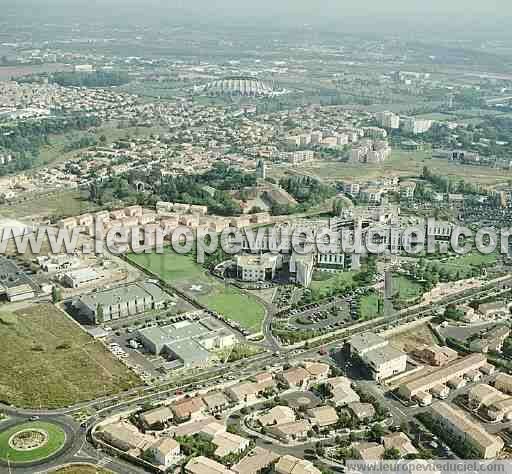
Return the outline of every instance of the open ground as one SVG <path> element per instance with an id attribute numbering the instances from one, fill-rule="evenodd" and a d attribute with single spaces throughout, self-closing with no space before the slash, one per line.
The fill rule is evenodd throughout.
<path id="1" fill-rule="evenodd" d="M 313 162 L 301 169 L 305 174 L 317 176 L 325 181 L 357 181 L 363 179 L 372 180 L 383 176 L 416 177 L 421 176 L 423 167 L 427 166 L 433 173 L 453 178 L 462 179 L 479 184 L 494 186 L 500 183 L 505 183 L 512 178 L 512 172 L 493 168 L 480 166 L 462 165 L 445 160 L 432 158 L 432 153 L 428 151 L 407 152 L 398 150 L 394 150 L 390 158 L 381 164 L 356 164 L 341 162 Z M 285 167 L 275 167 L 268 172 L 272 177 L 280 178 L 289 173 L 295 174 L 296 170 Z"/>
<path id="2" fill-rule="evenodd" d="M 100 342 L 94 340 L 82 330 L 62 312 L 50 304 L 40 304 L 8 314 L 2 314 L 0 318 L 0 338 L 3 348 L 0 357 L 2 376 L 0 384 L 0 400 L 19 407 L 34 408 L 57 408 L 115 393 L 140 385 L 139 379 L 109 353 Z"/>

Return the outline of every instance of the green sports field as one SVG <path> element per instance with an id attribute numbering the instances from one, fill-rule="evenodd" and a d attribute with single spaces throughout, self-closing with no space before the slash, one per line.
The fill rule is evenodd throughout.
<path id="1" fill-rule="evenodd" d="M 59 451 L 63 447 L 66 440 L 66 435 L 63 429 L 57 425 L 41 421 L 35 421 L 21 424 L 0 432 L 0 459 L 5 461 L 9 460 L 12 463 L 24 463 L 38 461 L 46 458 Z M 41 430 L 47 434 L 46 442 L 37 448 L 25 451 L 17 450 L 9 445 L 9 441 L 13 435 L 26 430 Z"/>
<path id="2" fill-rule="evenodd" d="M 164 254 L 131 254 L 127 259 L 141 266 L 159 278 L 177 288 L 206 306 L 212 310 L 224 315 L 228 318 L 239 322 L 242 326 L 250 330 L 258 332 L 265 316 L 265 308 L 256 298 L 241 291 L 237 288 L 223 283 L 219 280 L 209 275 L 194 259 L 194 255 L 180 255 L 167 248 Z"/>

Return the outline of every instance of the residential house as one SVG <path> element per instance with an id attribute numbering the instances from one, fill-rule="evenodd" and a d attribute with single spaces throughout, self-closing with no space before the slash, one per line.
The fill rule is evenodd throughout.
<path id="1" fill-rule="evenodd" d="M 319 407 L 313 408 L 307 411 L 307 415 L 312 425 L 316 426 L 320 429 L 324 429 L 330 427 L 334 425 L 338 422 L 339 417 L 336 411 L 333 407 L 329 406 L 321 406 Z"/>
<path id="2" fill-rule="evenodd" d="M 205 406 L 201 398 L 197 397 L 192 398 L 185 398 L 181 400 L 176 402 L 171 406 L 171 410 L 173 411 L 176 421 L 181 422 L 197 419 L 201 414 Z"/>
<path id="3" fill-rule="evenodd" d="M 219 391 L 215 391 L 207 394 L 202 397 L 203 402 L 206 406 L 206 410 L 211 413 L 217 413 L 221 412 L 229 406 L 229 401 L 224 393 Z"/>
<path id="4" fill-rule="evenodd" d="M 203 456 L 197 456 L 199 457 L 192 458 L 186 465 L 184 469 L 186 474 L 233 474 L 233 471 L 232 471 L 223 465 L 217 462 Z"/>
<path id="5" fill-rule="evenodd" d="M 216 435 L 212 440 L 212 443 L 217 447 L 214 453 L 219 459 L 232 454 L 240 454 L 249 448 L 250 444 L 249 440 L 232 433 L 225 432 Z"/>
<path id="6" fill-rule="evenodd" d="M 321 471 L 317 468 L 309 461 L 302 459 L 300 459 L 290 455 L 286 455 L 281 457 L 274 467 L 275 474 L 321 474 Z"/>
<path id="7" fill-rule="evenodd" d="M 405 433 L 401 432 L 396 432 L 382 437 L 382 441 L 385 449 L 397 449 L 402 457 L 409 455 L 418 453 L 418 450 L 414 446 L 409 438 Z"/>
<path id="8" fill-rule="evenodd" d="M 180 445 L 174 439 L 170 438 L 161 438 L 149 447 L 146 451 L 154 460 L 154 464 L 167 468 L 171 466 L 177 462 L 180 456 Z"/>
<path id="9" fill-rule="evenodd" d="M 344 377 L 334 377 L 336 378 L 331 378 L 326 381 L 326 384 L 331 394 L 330 402 L 335 406 L 344 406 L 354 402 L 359 402 L 360 398 L 358 394 L 353 390 L 351 386 L 351 382 L 348 378 Z"/>
<path id="10" fill-rule="evenodd" d="M 123 421 L 122 421 L 104 426 L 98 431 L 98 435 L 105 441 L 120 450 L 125 451 L 138 450 L 143 451 L 149 446 L 154 439 L 141 433 L 136 427 L 130 423 Z"/>
<path id="11" fill-rule="evenodd" d="M 295 367 L 284 371 L 278 375 L 280 379 L 288 388 L 306 388 L 309 382 L 310 378 L 310 373 L 305 369 L 301 367 Z"/>
<path id="12" fill-rule="evenodd" d="M 263 470 L 267 469 L 279 459 L 279 456 L 273 452 L 260 447 L 256 447 L 238 463 L 231 469 L 238 474 L 260 474 Z"/>
<path id="13" fill-rule="evenodd" d="M 296 420 L 295 411 L 289 407 L 283 406 L 277 406 L 272 408 L 269 412 L 258 417 L 258 422 L 263 426 L 277 425 L 290 423 Z"/>
<path id="14" fill-rule="evenodd" d="M 374 408 L 372 404 L 366 403 L 356 402 L 348 404 L 348 409 L 352 412 L 359 422 L 363 422 L 366 420 L 370 419 L 370 420 L 374 418 L 376 413 Z"/>
<path id="15" fill-rule="evenodd" d="M 243 403 L 254 402 L 257 398 L 258 390 L 259 392 L 258 384 L 251 382 L 243 382 L 227 388 L 225 391 L 229 398 L 238 403 Z"/>
<path id="16" fill-rule="evenodd" d="M 305 362 L 304 367 L 310 375 L 310 382 L 318 383 L 327 380 L 330 372 L 330 367 L 328 364 L 313 362 Z"/>
<path id="17" fill-rule="evenodd" d="M 267 430 L 279 439 L 284 442 L 299 441 L 307 439 L 307 434 L 310 430 L 311 426 L 309 422 L 305 420 L 301 420 L 270 427 Z"/>
<path id="18" fill-rule="evenodd" d="M 148 411 L 141 414 L 140 418 L 144 426 L 148 429 L 156 430 L 160 430 L 164 429 L 166 424 L 173 419 L 174 416 L 171 410 L 168 406 L 161 406 Z"/>
<path id="19" fill-rule="evenodd" d="M 352 447 L 354 452 L 354 456 L 358 459 L 365 461 L 374 461 L 382 459 L 385 449 L 382 445 L 372 442 L 357 442 L 359 443 L 354 443 Z"/>

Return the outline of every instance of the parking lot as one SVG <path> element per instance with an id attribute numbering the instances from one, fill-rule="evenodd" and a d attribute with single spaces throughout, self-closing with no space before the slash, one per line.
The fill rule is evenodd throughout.
<path id="1" fill-rule="evenodd" d="M 296 331 L 311 330 L 326 332 L 339 329 L 350 326 L 360 319 L 360 309 L 359 301 L 360 297 L 366 295 L 368 290 L 364 288 L 359 288 L 349 295 L 342 297 L 333 297 L 318 303 L 312 303 L 297 309 L 290 309 L 280 313 L 280 319 L 288 318 L 287 329 Z"/>

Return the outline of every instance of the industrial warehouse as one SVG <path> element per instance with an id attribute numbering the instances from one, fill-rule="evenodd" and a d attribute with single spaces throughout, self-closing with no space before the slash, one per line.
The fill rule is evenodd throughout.
<path id="1" fill-rule="evenodd" d="M 92 293 L 79 297 L 74 301 L 73 306 L 93 324 L 99 324 L 144 313 L 148 311 L 162 309 L 172 298 L 157 285 L 157 284 L 147 281 L 130 284 Z"/>
<path id="2" fill-rule="evenodd" d="M 0 298 L 4 297 L 10 302 L 16 302 L 34 298 L 40 291 L 39 285 L 31 278 L 11 259 L 4 257 L 0 257 Z"/>
<path id="3" fill-rule="evenodd" d="M 146 328 L 138 331 L 139 339 L 146 350 L 156 355 L 160 355 L 170 361 L 172 366 L 187 368 L 206 367 L 212 359 L 212 351 L 220 350 L 231 347 L 236 343 L 235 335 L 225 328 L 222 324 L 209 316 L 196 321 L 187 320 L 166 326 Z"/>

